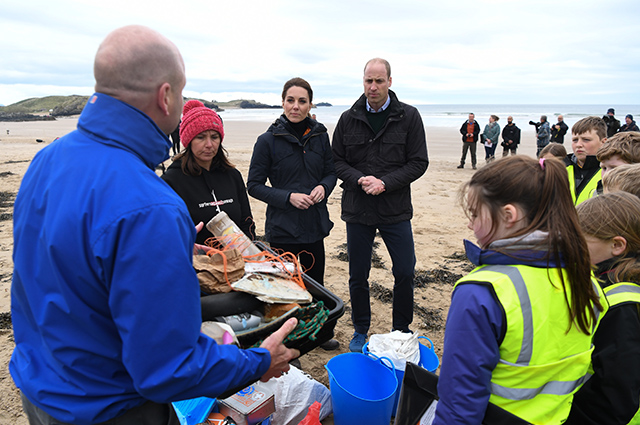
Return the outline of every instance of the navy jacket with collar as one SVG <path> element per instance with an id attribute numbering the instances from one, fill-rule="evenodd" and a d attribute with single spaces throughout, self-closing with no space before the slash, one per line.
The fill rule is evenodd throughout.
<path id="1" fill-rule="evenodd" d="M 353 106 L 341 115 L 334 132 L 332 145 L 337 174 L 342 181 L 342 212 L 341 217 L 345 222 L 369 225 L 392 224 L 412 219 L 413 213 L 410 184 L 424 174 L 429 164 L 424 126 L 418 110 L 414 107 L 400 102 L 394 92 L 390 90 L 389 95 L 391 99 L 389 115 L 382 129 L 376 134 L 369 123 L 366 114 L 366 98 L 364 93 Z M 382 179 L 385 184 L 385 191 L 376 196 L 366 194 L 358 184 L 360 177 L 370 175 Z"/>
<path id="2" fill-rule="evenodd" d="M 257 140 L 254 147 L 247 182 L 248 195 L 267 203 L 265 234 L 267 241 L 290 244 L 301 244 L 314 243 L 328 236 L 333 224 L 330 220 L 327 205 L 327 201 L 336 184 L 337 178 L 326 126 L 308 117 L 309 131 L 299 140 L 283 114 Z M 289 201 L 291 193 L 302 193 L 309 194 L 318 184 L 325 188 L 325 195 L 322 201 L 305 210 L 294 207 Z M 265 185 L 268 178 L 270 186 Z"/>

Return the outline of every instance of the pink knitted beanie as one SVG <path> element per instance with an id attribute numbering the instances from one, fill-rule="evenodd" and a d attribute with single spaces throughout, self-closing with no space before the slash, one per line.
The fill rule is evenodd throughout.
<path id="1" fill-rule="evenodd" d="M 221 118 L 216 112 L 209 108 L 205 107 L 203 103 L 197 100 L 190 100 L 183 106 L 183 114 L 182 121 L 180 125 L 180 139 L 184 147 L 187 147 L 192 140 L 199 134 L 208 130 L 213 130 L 219 133 L 221 141 L 224 139 L 224 130 Z"/>

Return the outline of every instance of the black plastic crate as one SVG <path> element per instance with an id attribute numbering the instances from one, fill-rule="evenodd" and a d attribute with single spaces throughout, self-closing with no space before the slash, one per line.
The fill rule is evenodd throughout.
<path id="1" fill-rule="evenodd" d="M 322 301 L 329 312 L 328 318 L 316 336 L 316 340 L 306 339 L 286 343 L 286 347 L 298 349 L 302 355 L 317 347 L 321 344 L 333 338 L 335 328 L 337 321 L 344 313 L 345 308 L 343 302 L 340 298 L 318 283 L 307 275 L 303 274 L 303 281 L 306 288 L 313 298 L 313 302 Z M 287 314 L 279 318 L 250 332 L 239 333 L 237 336 L 242 348 L 247 348 L 253 345 L 257 342 L 265 338 L 278 329 L 293 314 Z M 261 249 L 276 255 L 266 244 L 259 241 L 255 244 Z"/>

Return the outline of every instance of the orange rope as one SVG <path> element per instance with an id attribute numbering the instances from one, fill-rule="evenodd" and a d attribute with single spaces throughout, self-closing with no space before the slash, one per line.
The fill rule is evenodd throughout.
<path id="1" fill-rule="evenodd" d="M 254 263 L 279 263 L 281 266 L 281 272 L 287 275 L 289 280 L 293 281 L 302 288 L 306 290 L 302 275 L 303 271 L 296 255 L 290 252 L 274 253 L 267 251 L 263 251 L 253 255 L 243 255 L 245 262 Z M 224 259 L 225 277 L 227 268 L 226 257 L 223 252 L 236 247 L 241 253 L 247 248 L 250 241 L 246 241 L 245 235 L 241 234 L 237 234 L 233 236 L 229 235 L 222 237 L 211 237 L 206 240 L 204 244 L 212 248 L 206 254 L 211 255 L 218 253 L 222 254 Z M 285 262 L 294 263 L 294 271 L 292 272 L 285 267 Z M 227 283 L 231 286 L 229 282 L 227 277 Z M 223 244 L 223 239 L 227 245 Z"/>
<path id="2" fill-rule="evenodd" d="M 228 278 L 228 274 L 227 259 L 226 255 L 223 251 L 213 248 L 206 252 L 206 256 L 212 257 L 217 254 L 220 254 L 223 260 L 224 274 L 225 279 L 229 287 L 233 290 L 231 283 Z"/>
<path id="3" fill-rule="evenodd" d="M 295 282 L 299 286 L 304 289 L 306 289 L 302 275 L 303 271 L 296 256 L 290 252 L 282 252 L 281 254 L 264 251 L 258 255 L 248 256 L 244 257 L 246 262 L 257 263 L 262 263 L 267 262 L 272 263 L 276 262 L 281 264 L 281 272 L 287 275 L 289 279 Z M 285 267 L 285 262 L 294 263 L 294 271 L 292 272 Z M 260 255 L 265 258 L 260 259 Z"/>

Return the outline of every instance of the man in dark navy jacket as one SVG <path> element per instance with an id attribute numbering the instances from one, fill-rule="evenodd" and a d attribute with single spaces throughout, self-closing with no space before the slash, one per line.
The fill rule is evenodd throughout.
<path id="1" fill-rule="evenodd" d="M 413 212 L 411 200 L 410 184 L 423 175 L 428 166 L 428 160 L 425 131 L 420 115 L 416 108 L 399 101 L 394 92 L 389 89 L 391 85 L 390 66 L 385 59 L 374 58 L 366 64 L 363 77 L 364 93 L 351 108 L 343 113 L 334 131 L 332 145 L 337 176 L 342 180 L 342 217 L 347 227 L 347 245 L 349 261 L 349 284 L 352 312 L 352 319 L 355 330 L 349 349 L 354 352 L 359 352 L 366 341 L 371 319 L 368 276 L 370 271 L 372 250 L 375 234 L 379 231 L 392 258 L 394 280 L 392 325 L 394 330 L 410 332 L 409 326 L 413 319 L 413 279 L 415 263 L 415 256 L 411 222 Z"/>
<path id="2" fill-rule="evenodd" d="M 507 125 L 503 128 L 502 135 L 503 140 L 502 144 L 503 148 L 503 157 L 509 156 L 509 153 L 516 156 L 518 144 L 520 143 L 521 130 L 513 122 L 513 117 L 509 115 Z"/>

